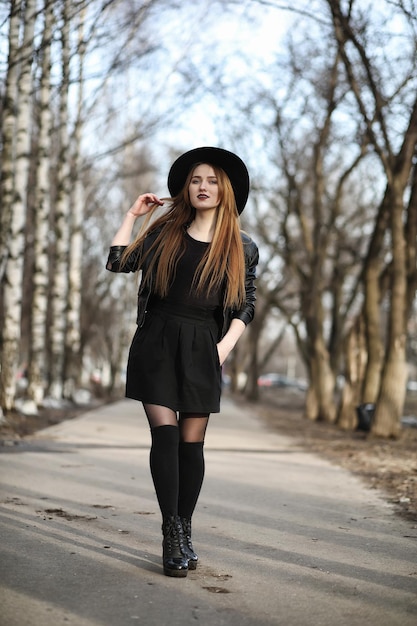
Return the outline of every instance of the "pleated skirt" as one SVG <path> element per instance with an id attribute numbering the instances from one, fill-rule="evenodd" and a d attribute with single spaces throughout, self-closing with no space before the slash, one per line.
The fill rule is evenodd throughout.
<path id="1" fill-rule="evenodd" d="M 217 346 L 219 327 L 212 310 L 195 307 L 174 306 L 159 302 L 147 312 L 143 326 L 137 328 L 130 347 L 127 368 L 126 397 L 147 403 L 165 406 L 179 412 L 196 413 L 216 413 L 220 411 L 221 382 L 221 368 L 218 355 Z"/>

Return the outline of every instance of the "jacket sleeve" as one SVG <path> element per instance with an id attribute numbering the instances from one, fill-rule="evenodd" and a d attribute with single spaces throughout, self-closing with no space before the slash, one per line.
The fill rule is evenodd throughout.
<path id="1" fill-rule="evenodd" d="M 129 256 L 125 264 L 121 268 L 121 258 L 127 246 L 120 245 L 116 246 L 111 246 L 110 249 L 106 265 L 106 269 L 113 272 L 125 272 L 123 273 L 135 272 L 141 269 L 143 263 L 146 263 L 145 258 L 152 247 L 161 231 L 161 229 L 156 229 L 147 234 L 143 241 Z"/>
<path id="2" fill-rule="evenodd" d="M 139 266 L 139 256 L 136 252 L 129 256 L 125 265 L 121 268 L 121 258 L 123 253 L 127 246 L 117 245 L 119 246 L 111 246 L 109 252 L 108 259 L 106 265 L 106 269 L 113 272 L 125 272 L 123 273 L 133 272 L 137 271 Z"/>
<path id="3" fill-rule="evenodd" d="M 247 325 L 252 321 L 255 311 L 255 304 L 256 298 L 255 294 L 256 290 L 255 284 L 256 276 L 256 269 L 259 259 L 259 253 L 257 245 L 246 235 L 242 235 L 244 248 L 246 273 L 245 274 L 245 286 L 246 298 L 244 306 L 238 311 L 233 311 L 232 315 L 232 319 L 235 318 L 239 319 Z"/>

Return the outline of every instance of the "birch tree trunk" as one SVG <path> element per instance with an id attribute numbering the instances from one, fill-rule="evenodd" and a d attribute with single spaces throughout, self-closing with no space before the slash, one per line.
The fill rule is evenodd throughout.
<path id="1" fill-rule="evenodd" d="M 31 121 L 32 61 L 33 42 L 36 13 L 36 0 L 27 0 L 24 17 L 24 31 L 23 40 L 19 56 L 21 61 L 18 89 L 18 113 L 16 131 L 16 153 L 12 209 L 8 234 L 8 256 L 5 270 L 3 299 L 4 315 L 2 342 L 2 355 L 0 397 L 1 406 L 8 410 L 13 409 L 16 392 L 16 375 L 19 363 L 20 353 L 22 287 L 25 244 L 24 232 L 26 217 L 26 195 L 28 183 Z"/>
<path id="2" fill-rule="evenodd" d="M 45 0 L 44 7 L 44 28 L 42 42 L 42 70 L 40 84 L 38 154 L 36 173 L 36 180 L 34 216 L 34 257 L 33 280 L 33 296 L 31 310 L 31 341 L 29 355 L 28 378 L 28 396 L 38 407 L 42 402 L 46 387 L 47 362 L 46 357 L 46 325 L 48 304 L 49 264 L 49 218 L 51 205 L 50 186 L 50 166 L 52 117 L 50 109 L 51 89 L 51 43 L 54 20 L 53 3 L 49 0 Z"/>
<path id="3" fill-rule="evenodd" d="M 52 320 L 50 333 L 51 355 L 49 389 L 49 395 L 56 399 L 62 399 L 63 393 L 65 362 L 65 337 L 67 321 L 68 275 L 69 259 L 70 221 L 70 165 L 68 127 L 68 99 L 70 64 L 70 44 L 69 40 L 70 24 L 70 0 L 64 0 L 62 8 L 62 23 L 61 34 L 62 76 L 60 91 L 59 122 L 58 134 L 59 138 L 59 157 L 57 167 L 57 194 L 55 208 L 55 251 L 53 275 L 52 300 L 51 304 Z"/>
<path id="4" fill-rule="evenodd" d="M 73 154 L 72 169 L 73 191 L 71 195 L 71 224 L 69 262 L 69 280 L 67 318 L 67 327 L 65 337 L 65 351 L 64 394 L 65 398 L 72 398 L 75 389 L 79 382 L 81 371 L 81 304 L 83 237 L 82 227 L 84 222 L 84 199 L 82 183 L 80 179 L 81 159 L 81 140 L 83 124 L 84 68 L 84 63 L 86 48 L 84 36 L 85 7 L 79 14 L 78 45 L 78 65 L 79 69 L 77 115 L 73 138 Z"/>
<path id="5" fill-rule="evenodd" d="M 8 247 L 8 235 L 12 210 L 14 178 L 15 134 L 17 122 L 19 67 L 18 59 L 20 51 L 19 34 L 21 22 L 22 0 L 11 0 L 10 5 L 9 32 L 8 41 L 9 45 L 8 58 L 8 67 L 5 86 L 5 92 L 2 115 L 2 151 L 0 197 L 0 283 L 3 278 L 7 261 Z"/>
<path id="6" fill-rule="evenodd" d="M 7 262 L 8 250 L 8 234 L 12 209 L 14 173 L 14 142 L 16 122 L 18 83 L 19 74 L 18 69 L 19 40 L 21 0 L 11 0 L 10 5 L 9 31 L 8 40 L 9 45 L 7 73 L 5 83 L 5 92 L 2 107 L 2 126 L 1 130 L 2 148 L 0 179 L 0 327 L 2 327 L 4 312 L 4 290 L 3 279 Z M 3 358 L 1 346 L 3 342 L 3 332 L 1 332 L 0 349 L 0 422 L 4 419 L 2 409 L 7 407 L 3 391 L 3 376 L 1 363 Z"/>

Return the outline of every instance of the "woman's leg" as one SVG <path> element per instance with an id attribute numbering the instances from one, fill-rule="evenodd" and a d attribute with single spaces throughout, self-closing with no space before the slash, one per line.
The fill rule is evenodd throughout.
<path id="1" fill-rule="evenodd" d="M 204 457 L 204 440 L 209 417 L 207 414 L 202 415 L 188 414 L 181 413 L 179 423 L 180 434 L 179 451 L 179 483 L 178 514 L 181 520 L 184 533 L 186 553 L 189 561 L 189 569 L 196 569 L 198 557 L 194 551 L 191 539 L 191 520 L 201 489 L 204 477 L 205 466 Z"/>
<path id="2" fill-rule="evenodd" d="M 205 469 L 204 454 L 204 442 L 206 430 L 209 418 L 209 414 L 199 415 L 185 413 L 181 413 L 179 421 L 179 432 L 180 436 L 179 449 L 179 488 L 178 513 L 180 517 L 191 518 L 197 502 L 203 482 Z"/>
<path id="3" fill-rule="evenodd" d="M 169 576 L 182 577 L 186 576 L 188 571 L 188 558 L 184 551 L 184 538 L 182 526 L 178 514 L 179 478 L 179 431 L 176 413 L 169 408 L 157 405 L 143 404 L 150 425 L 152 440 L 150 455 L 150 468 L 158 501 L 162 516 L 163 548 L 163 561 L 164 573 Z"/>
<path id="4" fill-rule="evenodd" d="M 150 468 L 158 501 L 163 519 L 178 514 L 179 467 L 178 460 L 179 432 L 176 412 L 164 406 L 144 404 L 144 409 L 147 416 L 151 431 Z"/>

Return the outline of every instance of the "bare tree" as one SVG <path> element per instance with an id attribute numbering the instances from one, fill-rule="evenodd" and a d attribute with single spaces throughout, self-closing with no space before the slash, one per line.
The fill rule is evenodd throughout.
<path id="1" fill-rule="evenodd" d="M 306 4 L 300 1 L 289 7 L 284 3 L 258 2 L 254 2 L 299 12 L 313 24 L 320 22 L 320 34 L 313 27 L 303 41 L 289 42 L 290 62 L 285 68 L 280 60 L 280 96 L 259 93 L 243 106 L 259 129 L 259 117 L 267 110 L 269 143 L 277 138 L 276 154 L 268 150 L 287 182 L 275 184 L 274 195 L 266 193 L 272 210 L 262 217 L 269 220 L 269 227 L 258 230 L 261 246 L 267 244 L 270 260 L 276 255 L 285 261 L 280 272 L 290 277 L 287 288 L 280 291 L 278 303 L 282 314 L 293 329 L 310 378 L 306 414 L 313 419 L 340 420 L 340 425 L 353 427 L 355 423 L 355 406 L 361 402 L 377 403 L 373 432 L 378 435 L 391 436 L 397 433 L 405 394 L 407 322 L 415 296 L 415 211 L 415 174 L 413 168 L 416 146 L 415 93 L 416 17 L 413 2 L 387 2 L 381 13 L 368 14 L 362 4 L 354 0 L 348 3 L 329 0 L 321 3 L 322 13 L 300 10 Z M 349 387 L 344 390 L 339 411 L 335 394 L 335 380 L 344 360 Z M 401 33 L 401 45 L 394 49 L 396 36 L 390 37 L 390 19 L 395 14 L 409 31 Z M 277 217 L 275 254 L 270 240 L 274 211 Z M 271 110 L 275 107 L 275 126 L 271 122 Z M 326 52 L 319 46 L 325 34 Z M 384 52 L 388 40 L 392 54 Z M 380 187 L 385 185 L 385 193 L 378 197 Z M 283 75 L 286 93 L 282 95 Z M 321 64 L 321 78 L 317 68 Z"/>
<path id="2" fill-rule="evenodd" d="M 267 246 L 271 270 L 277 257 L 281 258 L 281 284 L 274 287 L 275 297 L 270 299 L 271 306 L 277 306 L 293 331 L 310 380 L 306 403 L 306 415 L 311 419 L 322 419 L 333 423 L 337 418 L 335 384 L 343 350 L 342 346 L 347 320 L 358 292 L 358 281 L 353 278 L 361 269 L 352 239 L 359 210 L 346 212 L 348 206 L 357 198 L 352 194 L 349 185 L 366 152 L 366 141 L 347 158 L 337 146 L 338 138 L 335 118 L 345 99 L 346 90 L 341 87 L 338 50 L 333 48 L 333 57 L 329 56 L 330 43 L 327 47 L 327 65 L 315 71 L 305 62 L 305 75 L 300 73 L 301 57 L 316 58 L 320 51 L 294 49 L 290 64 L 293 80 L 282 104 L 271 99 L 271 104 L 275 109 L 274 137 L 277 148 L 276 161 L 281 171 L 280 184 L 269 197 L 268 213 L 258 224 L 261 246 Z M 294 102 L 298 102 L 301 115 L 310 116 L 308 131 L 301 132 L 294 119 Z M 263 290 L 272 288 L 267 273 Z M 350 237 L 342 229 L 349 224 L 352 230 Z M 308 96 L 297 90 L 304 89 L 308 80 Z"/>
<path id="3" fill-rule="evenodd" d="M 396 151 L 389 131 L 390 105 L 396 95 L 405 89 L 401 84 L 390 99 L 384 86 L 384 76 L 372 61 L 367 49 L 366 29 L 362 30 L 362 37 L 356 28 L 352 11 L 355 3 L 351 2 L 347 11 L 343 10 L 340 1 L 328 0 L 333 20 L 334 31 L 345 70 L 348 83 L 354 97 L 370 143 L 381 161 L 387 181 L 385 195 L 381 205 L 365 268 L 366 284 L 366 312 L 365 319 L 369 340 L 368 352 L 370 357 L 365 378 L 364 400 L 377 403 L 372 433 L 386 437 L 398 435 L 405 396 L 407 373 L 406 354 L 407 332 L 407 321 L 410 311 L 410 295 L 408 290 L 409 258 L 406 251 L 407 237 L 406 232 L 408 211 L 404 200 L 409 183 L 417 142 L 417 100 L 415 96 L 403 105 L 404 113 L 408 112 L 408 124 L 404 130 L 400 148 Z M 382 244 L 387 233 L 390 238 L 390 258 L 387 281 L 387 297 L 383 300 L 381 289 L 381 273 L 385 271 L 385 261 L 382 256 L 385 251 Z M 380 327 L 379 307 L 384 300 L 389 304 L 385 351 L 381 349 L 381 340 L 378 336 Z M 417 47 L 415 38 L 412 52 L 415 58 Z M 417 22 L 417 15 L 412 18 Z M 407 83 L 411 76 L 406 76 Z"/>

